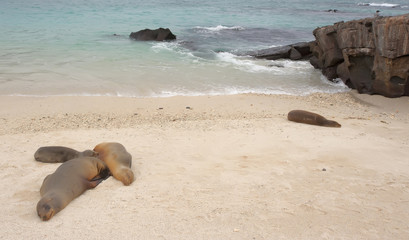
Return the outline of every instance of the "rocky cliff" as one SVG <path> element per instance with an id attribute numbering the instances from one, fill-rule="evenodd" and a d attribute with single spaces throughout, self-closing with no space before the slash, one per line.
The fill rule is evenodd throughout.
<path id="1" fill-rule="evenodd" d="M 313 55 L 310 59 L 311 64 L 315 67 L 321 69 L 324 75 L 330 80 L 337 78 L 341 78 L 345 84 L 352 88 L 357 89 L 359 93 L 380 94 L 389 97 L 409 96 L 409 14 L 390 17 L 377 17 L 337 23 L 333 25 L 315 29 L 313 33 L 316 39 L 316 41 L 310 43 L 310 49 Z"/>

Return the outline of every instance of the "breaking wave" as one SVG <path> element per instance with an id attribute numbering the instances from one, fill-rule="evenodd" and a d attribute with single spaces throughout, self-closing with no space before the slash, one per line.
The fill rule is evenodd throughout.
<path id="1" fill-rule="evenodd" d="M 229 27 L 221 25 L 219 25 L 215 27 L 202 27 L 198 26 L 194 28 L 200 31 L 209 32 L 219 32 L 225 30 L 229 30 L 240 31 L 245 30 L 245 28 L 240 26 L 235 26 Z"/>
<path id="2" fill-rule="evenodd" d="M 358 3 L 358 6 L 366 6 L 377 7 L 394 8 L 400 7 L 400 5 L 399 4 L 387 3 Z"/>

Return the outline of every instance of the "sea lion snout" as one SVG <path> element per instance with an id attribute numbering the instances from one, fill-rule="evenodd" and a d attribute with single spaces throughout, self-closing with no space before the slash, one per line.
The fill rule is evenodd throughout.
<path id="1" fill-rule="evenodd" d="M 53 217 L 55 213 L 54 209 L 47 203 L 43 203 L 41 204 L 39 203 L 37 207 L 37 211 L 38 215 L 42 221 L 46 221 Z"/>
<path id="2" fill-rule="evenodd" d="M 79 155 L 82 157 L 94 157 L 98 158 L 99 154 L 99 153 L 92 150 L 86 150 Z"/>
<path id="3" fill-rule="evenodd" d="M 329 119 L 328 123 L 329 122 L 328 126 L 333 127 L 340 128 L 342 125 L 335 121 L 330 121 Z"/>
<path id="4" fill-rule="evenodd" d="M 134 175 L 131 169 L 126 167 L 122 167 L 118 171 L 117 170 L 115 175 L 117 176 L 118 180 L 119 180 L 126 186 L 130 185 L 134 180 Z"/>

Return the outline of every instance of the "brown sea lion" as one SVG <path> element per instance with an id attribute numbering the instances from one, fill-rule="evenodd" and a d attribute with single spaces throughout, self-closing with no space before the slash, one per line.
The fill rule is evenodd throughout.
<path id="1" fill-rule="evenodd" d="M 302 110 L 293 110 L 288 113 L 288 120 L 300 123 L 329 127 L 341 127 L 341 125 L 335 121 L 329 120 L 328 120 L 324 117 L 320 115 L 315 113 Z"/>
<path id="2" fill-rule="evenodd" d="M 60 163 L 65 162 L 72 159 L 80 157 L 97 157 L 97 153 L 91 150 L 86 150 L 82 152 L 77 151 L 73 149 L 67 147 L 57 146 L 47 146 L 45 147 L 41 147 L 35 152 L 34 157 L 36 161 L 47 163 Z"/>
<path id="3" fill-rule="evenodd" d="M 134 180 L 134 175 L 131 169 L 132 161 L 132 156 L 128 153 L 123 145 L 119 143 L 113 142 L 105 142 L 99 144 L 95 146 L 94 151 L 98 153 L 100 159 L 106 163 L 113 177 L 119 180 L 125 185 L 130 185 Z"/>
<path id="4" fill-rule="evenodd" d="M 44 221 L 48 220 L 51 218 L 65 207 L 74 199 L 80 195 L 88 189 L 94 188 L 103 180 L 109 176 L 109 172 L 105 163 L 98 158 L 90 157 L 81 157 L 79 158 L 75 158 L 60 165 L 53 174 L 48 175 L 44 180 L 40 189 L 41 199 L 37 205 L 37 212 L 39 217 Z"/>

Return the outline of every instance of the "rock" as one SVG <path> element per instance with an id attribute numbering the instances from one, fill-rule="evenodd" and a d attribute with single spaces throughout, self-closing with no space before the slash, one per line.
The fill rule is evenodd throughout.
<path id="1" fill-rule="evenodd" d="M 289 58 L 290 54 L 291 46 L 279 46 L 281 47 L 277 47 L 266 49 L 260 50 L 255 52 L 254 55 L 252 54 L 249 55 L 256 57 L 257 58 L 261 58 L 269 60 L 273 60 L 285 58 Z"/>
<path id="2" fill-rule="evenodd" d="M 302 56 L 300 52 L 293 47 L 292 47 L 290 51 L 290 56 L 288 57 L 292 60 L 298 60 L 302 59 Z"/>
<path id="3" fill-rule="evenodd" d="M 356 89 L 361 93 L 376 94 L 380 94 L 389 97 L 397 97 L 405 95 L 409 96 L 409 13 L 401 16 L 368 18 L 346 22 L 338 22 L 333 25 L 315 29 L 313 33 L 317 41 L 310 43 L 311 54 L 310 63 L 316 68 L 321 69 L 324 75 L 330 80 L 334 78 L 341 78 L 345 84 Z"/>
<path id="4" fill-rule="evenodd" d="M 309 59 L 311 56 L 310 46 L 311 42 L 302 42 L 298 43 L 284 46 L 276 47 L 254 51 L 249 52 L 245 53 L 245 55 L 249 55 L 254 57 L 259 58 L 270 60 L 285 59 L 299 60 L 304 59 Z"/>
<path id="5" fill-rule="evenodd" d="M 335 66 L 329 66 L 331 67 L 324 68 L 322 71 L 322 72 L 326 77 L 327 75 L 328 80 L 333 81 L 331 82 L 335 82 L 335 79 L 338 78 L 337 72 L 335 71 L 337 71 L 337 67 Z"/>
<path id="6" fill-rule="evenodd" d="M 336 69 L 337 77 L 341 79 L 344 79 L 344 81 L 343 81 L 348 87 L 353 88 L 353 87 L 350 81 L 350 74 L 346 62 L 342 62 L 344 63 L 339 64 Z"/>
<path id="7" fill-rule="evenodd" d="M 132 32 L 129 37 L 132 39 L 140 41 L 163 41 L 174 40 L 177 38 L 176 37 L 168 28 L 164 29 L 165 28 L 160 28 L 155 30 L 147 29 L 141 30 L 137 32 Z"/>
<path id="8" fill-rule="evenodd" d="M 299 52 L 303 57 L 304 58 L 308 58 L 310 57 L 312 53 L 311 54 L 310 46 L 312 42 L 298 42 L 300 43 L 296 43 L 289 46 L 291 46 Z M 314 40 L 313 42 L 315 42 Z"/>
<path id="9" fill-rule="evenodd" d="M 330 26 L 326 28 L 327 27 L 315 29 L 313 33 L 317 40 L 317 45 L 320 49 L 319 59 L 322 60 L 323 69 L 324 68 L 330 67 L 342 62 L 343 60 L 343 56 L 341 51 L 337 43 L 336 37 L 336 32 L 335 27 Z"/>
<path id="10" fill-rule="evenodd" d="M 400 57 L 409 55 L 409 14 L 405 14 L 400 16 L 384 18 L 375 18 L 373 25 L 374 37 L 375 37 L 374 41 L 378 51 L 381 57 L 385 57 L 391 59 L 399 58 Z"/>

